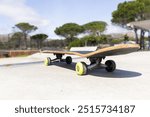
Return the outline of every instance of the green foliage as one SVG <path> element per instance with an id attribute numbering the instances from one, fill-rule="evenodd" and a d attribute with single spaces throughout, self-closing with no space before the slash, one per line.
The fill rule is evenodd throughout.
<path id="1" fill-rule="evenodd" d="M 109 42 L 112 44 L 118 44 L 124 41 L 122 40 L 124 39 L 113 39 Z"/>
<path id="2" fill-rule="evenodd" d="M 83 38 L 79 39 L 77 39 L 73 41 L 69 44 L 69 48 L 74 47 L 91 46 L 97 46 L 99 44 L 105 44 L 109 43 L 108 38 L 107 40 L 107 36 L 103 35 L 99 36 L 88 35 L 90 36 L 84 36 Z"/>
<path id="3" fill-rule="evenodd" d="M 144 19 L 150 19 L 150 0 L 135 0 L 141 3 L 144 3 L 144 7 L 145 5 L 143 16 L 144 14 Z"/>
<path id="4" fill-rule="evenodd" d="M 10 47 L 15 49 L 16 48 L 21 48 L 21 42 L 23 37 L 23 33 L 21 32 L 17 32 L 12 35 L 11 40 L 9 40 L 9 44 L 12 46 Z"/>
<path id="5" fill-rule="evenodd" d="M 124 41 L 129 41 L 129 38 L 127 34 L 125 34 L 124 37 Z"/>
<path id="6" fill-rule="evenodd" d="M 98 42 L 98 44 L 108 44 L 109 42 L 109 40 L 107 36 L 105 35 L 101 35 L 101 36 L 97 38 Z"/>
<path id="7" fill-rule="evenodd" d="M 11 40 L 21 40 L 22 36 L 23 38 L 23 33 L 21 32 L 16 32 L 12 35 Z"/>
<path id="8" fill-rule="evenodd" d="M 140 2 L 136 1 L 132 1 L 126 2 L 126 1 L 124 2 L 119 4 L 117 10 L 112 13 L 112 18 L 113 16 L 112 22 L 115 23 L 123 25 L 130 22 L 135 21 L 137 19 L 142 19 L 143 17 L 144 8 L 145 8 L 144 4 Z"/>
<path id="9" fill-rule="evenodd" d="M 97 36 L 102 35 L 100 34 L 106 30 L 107 23 L 102 21 L 92 21 L 94 22 L 90 22 L 88 23 L 83 25 L 85 32 L 86 33 L 93 34 L 91 35 Z"/>
<path id="10" fill-rule="evenodd" d="M 24 42 L 25 44 L 24 43 L 26 49 L 27 47 L 27 35 L 33 31 L 37 30 L 37 27 L 28 23 L 27 23 L 21 22 L 23 23 L 19 23 L 15 25 L 19 30 L 21 30 L 24 35 Z"/>
<path id="11" fill-rule="evenodd" d="M 80 47 L 84 46 L 84 44 L 82 40 L 78 39 L 75 40 L 69 43 L 69 47 L 68 45 L 69 48 L 74 47 Z"/>
<path id="12" fill-rule="evenodd" d="M 8 44 L 6 43 L 0 42 L 0 49 L 7 49 L 8 48 Z"/>
<path id="13" fill-rule="evenodd" d="M 65 45 L 69 45 L 69 47 L 82 46 L 87 44 L 90 45 L 96 45 L 99 41 L 100 39 L 97 38 L 101 35 L 102 31 L 103 33 L 106 29 L 107 23 L 106 23 L 102 21 L 93 21 L 95 22 L 91 22 L 86 24 L 82 26 L 79 25 L 74 23 L 68 23 L 55 29 L 55 32 L 56 34 L 66 38 L 64 41 Z M 75 37 L 84 32 L 87 33 L 91 34 L 88 36 L 86 36 L 81 39 L 80 40 Z"/>
<path id="14" fill-rule="evenodd" d="M 98 38 L 92 35 L 88 35 L 90 36 L 86 36 L 82 38 L 81 37 L 82 42 L 87 46 L 92 46 L 96 45 L 98 40 L 96 39 Z"/>
<path id="15" fill-rule="evenodd" d="M 44 41 L 47 37 L 48 39 L 48 35 L 44 34 L 37 34 L 32 36 L 31 35 L 31 39 L 35 40 Z"/>
<path id="16" fill-rule="evenodd" d="M 23 33 L 27 34 L 33 31 L 37 30 L 37 27 L 33 25 L 31 25 L 28 23 L 27 23 L 21 22 L 23 23 L 19 23 L 15 25 L 18 29 L 20 29 Z"/>
<path id="17" fill-rule="evenodd" d="M 124 2 L 119 4 L 117 10 L 112 13 L 112 18 L 113 16 L 112 22 L 115 23 L 119 24 L 124 25 L 130 22 L 137 20 L 141 20 L 150 19 L 150 0 L 133 0 L 135 1 Z"/>
<path id="18" fill-rule="evenodd" d="M 86 36 L 80 39 L 84 42 L 82 43 L 84 43 L 88 46 L 95 46 L 99 44 L 104 44 L 108 43 L 108 41 L 107 36 L 103 35 L 99 36 L 95 36 L 91 35 L 90 36 Z"/>
<path id="19" fill-rule="evenodd" d="M 145 8 L 144 11 L 145 12 L 149 12 L 150 10 L 150 0 L 136 0 L 137 2 L 144 3 Z"/>
<path id="20" fill-rule="evenodd" d="M 67 23 L 62 26 L 56 28 L 54 32 L 58 35 L 66 38 L 66 40 L 67 38 L 69 42 L 70 42 L 74 40 L 74 37 L 78 35 L 84 31 L 82 26 L 79 25 L 75 23 Z"/>
<path id="21" fill-rule="evenodd" d="M 42 42 L 48 38 L 48 35 L 44 34 L 38 34 L 31 36 L 31 40 L 36 42 L 37 44 L 38 49 L 40 49 L 42 46 Z"/>

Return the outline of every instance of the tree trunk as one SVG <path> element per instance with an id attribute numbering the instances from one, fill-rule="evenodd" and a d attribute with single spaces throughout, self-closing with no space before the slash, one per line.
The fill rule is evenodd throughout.
<path id="1" fill-rule="evenodd" d="M 141 30 L 140 43 L 140 49 L 143 50 L 145 49 L 144 38 L 144 34 L 145 34 L 144 30 Z"/>
<path id="2" fill-rule="evenodd" d="M 25 49 L 27 49 L 27 34 L 25 34 Z"/>
<path id="3" fill-rule="evenodd" d="M 139 44 L 139 41 L 137 32 L 137 28 L 134 28 L 135 36 L 136 40 L 136 44 Z"/>
<path id="4" fill-rule="evenodd" d="M 150 32 L 148 32 L 148 50 L 150 50 Z"/>

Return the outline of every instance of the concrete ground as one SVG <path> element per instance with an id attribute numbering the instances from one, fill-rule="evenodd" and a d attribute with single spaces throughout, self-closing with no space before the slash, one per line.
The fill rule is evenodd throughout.
<path id="1" fill-rule="evenodd" d="M 74 70 L 75 64 L 74 62 L 72 65 L 67 65 L 64 63 L 58 63 L 55 65 L 48 66 L 44 66 L 42 60 L 48 56 L 48 54 L 42 54 L 38 53 L 28 57 L 20 58 L 10 58 L 0 59 L 0 99 L 45 99 L 49 100 L 56 99 L 111 99 L 150 99 L 150 52 L 136 52 L 131 54 L 109 57 L 105 59 L 112 59 L 116 61 L 117 66 L 117 70 L 112 73 L 108 73 L 103 69 L 98 69 L 89 73 L 89 75 L 82 76 L 78 76 Z M 87 59 L 79 58 L 73 55 L 73 62 L 82 61 L 88 61 Z M 53 58 L 55 56 L 49 55 Z"/>

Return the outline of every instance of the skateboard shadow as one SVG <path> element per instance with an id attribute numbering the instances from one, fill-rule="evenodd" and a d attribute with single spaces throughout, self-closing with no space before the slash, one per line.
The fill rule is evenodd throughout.
<path id="1" fill-rule="evenodd" d="M 143 75 L 141 73 L 133 71 L 124 70 L 120 69 L 116 69 L 115 71 L 111 73 L 106 71 L 103 69 L 97 69 L 93 71 L 92 71 L 89 73 L 90 75 L 97 76 L 105 78 L 138 78 L 136 77 Z"/>
<path id="2" fill-rule="evenodd" d="M 124 70 L 120 69 L 116 69 L 115 71 L 110 73 L 110 72 L 105 71 L 105 69 L 94 69 L 96 70 L 89 71 L 88 75 L 97 76 L 97 77 L 110 78 L 138 78 L 136 77 L 143 75 L 141 73 L 133 71 Z M 64 68 L 75 71 L 75 64 L 77 63 L 73 63 L 70 65 L 68 65 L 64 63 L 56 63 L 53 65 L 57 65 L 56 66 Z"/>

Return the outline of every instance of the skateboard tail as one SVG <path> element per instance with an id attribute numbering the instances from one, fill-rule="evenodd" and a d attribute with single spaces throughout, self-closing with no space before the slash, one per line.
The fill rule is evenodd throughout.
<path id="1" fill-rule="evenodd" d="M 84 57 L 100 57 L 111 56 L 118 55 L 127 54 L 138 51 L 140 47 L 138 46 L 140 45 L 134 44 L 129 44 L 125 45 L 127 44 L 121 44 L 123 45 L 119 45 L 105 48 L 97 50 L 97 51 L 90 53 L 84 55 Z"/>

